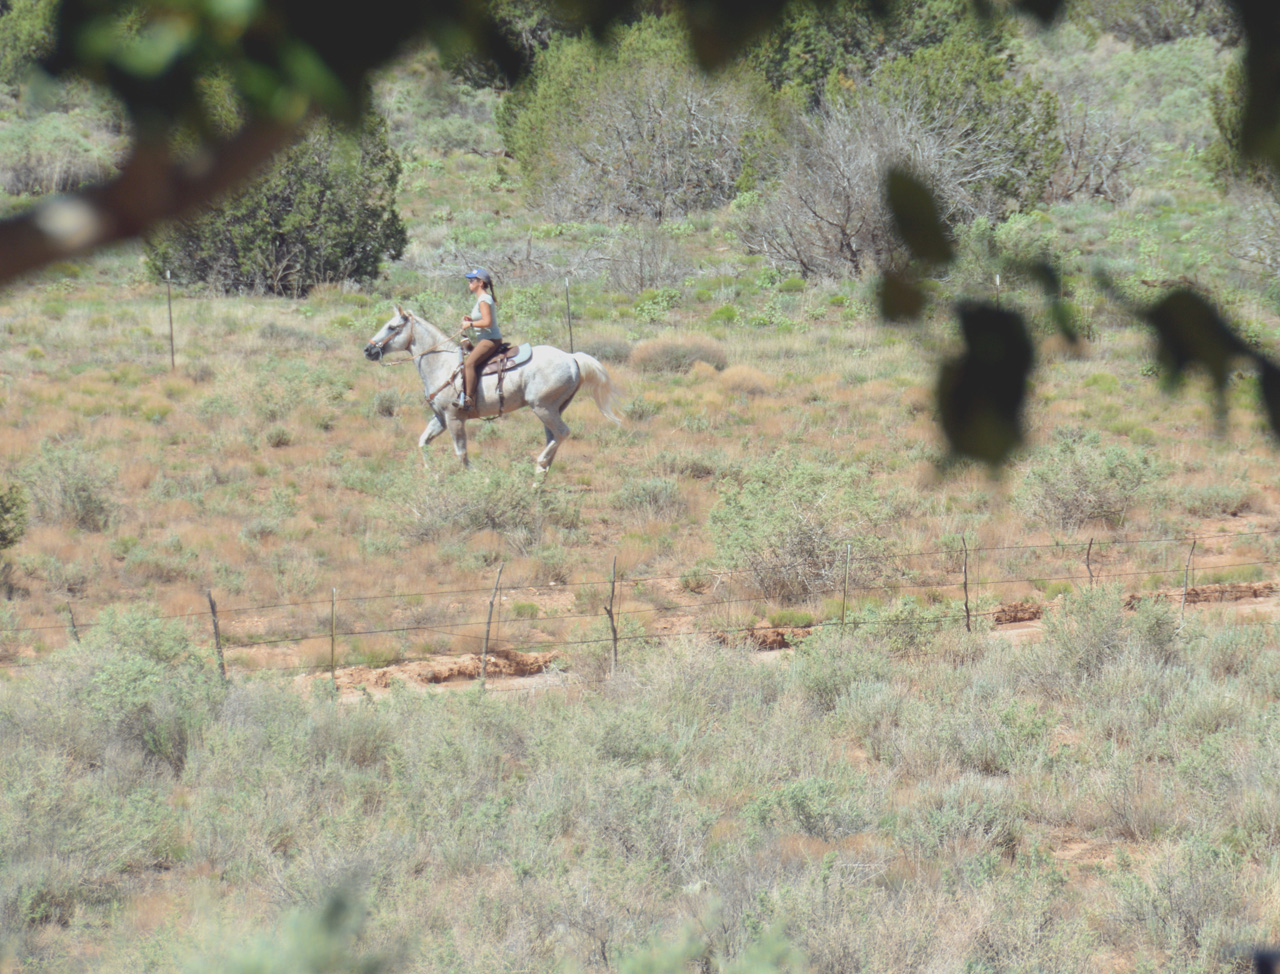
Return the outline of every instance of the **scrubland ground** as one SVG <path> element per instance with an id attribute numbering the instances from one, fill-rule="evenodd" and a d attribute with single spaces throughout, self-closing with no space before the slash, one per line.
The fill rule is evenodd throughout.
<path id="1" fill-rule="evenodd" d="M 1279 348 L 1274 285 L 1228 255 L 1236 207 L 1204 174 L 1201 82 L 1222 64 L 1211 43 L 1183 42 L 1144 54 L 1105 41 L 1136 120 L 1177 94 L 1188 130 L 1160 130 L 1126 202 L 1062 204 L 966 237 L 967 252 L 923 324 L 895 329 L 875 319 L 874 281 L 804 281 L 740 249 L 731 208 L 646 235 L 592 225 L 540 223 L 491 144 L 434 152 L 398 105 L 403 76 L 383 85 L 405 158 L 410 252 L 372 289 L 322 288 L 297 301 L 174 293 L 175 364 L 171 368 L 167 300 L 129 249 L 61 265 L 0 296 L 1 472 L 28 490 L 33 522 L 10 557 L 1 619 L 0 968 L 14 970 L 258 969 L 299 955 L 378 957 L 404 970 L 774 970 L 804 955 L 811 970 L 1223 970 L 1241 968 L 1241 948 L 1280 941 L 1280 777 L 1275 766 L 1280 667 L 1270 616 L 1124 599 L 1190 584 L 1276 581 L 1279 481 L 1253 375 L 1236 376 L 1219 418 L 1204 388 L 1164 396 L 1145 333 L 1085 273 L 1099 257 L 1131 301 L 1184 277 L 1211 291 L 1259 345 Z M 416 451 L 425 413 L 413 368 L 373 366 L 359 352 L 397 302 L 445 324 L 468 310 L 459 274 L 478 262 L 492 268 L 508 334 L 567 347 L 565 277 L 576 348 L 596 354 L 624 390 L 621 428 L 580 399 L 566 417 L 574 431 L 542 486 L 532 484 L 542 431 L 528 412 L 470 426 L 472 469 L 462 470 L 444 441 Z M 1047 320 L 1029 413 L 1031 448 L 1001 474 L 943 463 L 931 388 L 956 340 L 948 300 L 997 296 L 982 259 L 988 234 L 1031 253 L 1050 240 L 1069 273 L 1087 340 L 1074 352 L 1056 343 Z M 401 679 L 340 698 L 325 679 L 295 680 L 334 662 L 374 668 L 478 650 L 488 629 L 495 649 L 561 652 L 544 693 L 416 693 Z M 720 636 L 761 623 L 814 632 L 774 666 Z M 1041 638 L 1013 641 L 991 630 L 997 605 L 1048 602 Z M 615 567 L 620 660 L 612 677 L 606 604 Z M 1078 40 L 1043 62 L 1059 71 L 1100 54 Z M 215 662 L 208 594 L 217 600 L 228 680 Z M 1034 311 L 1036 296 L 1006 278 L 997 297 Z M 485 614 L 500 565 L 503 573 L 494 629 Z"/>

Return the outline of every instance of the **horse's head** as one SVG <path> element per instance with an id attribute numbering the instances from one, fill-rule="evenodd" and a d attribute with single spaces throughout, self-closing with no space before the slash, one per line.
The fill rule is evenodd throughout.
<path id="1" fill-rule="evenodd" d="M 407 350 L 412 342 L 411 314 L 397 305 L 394 314 L 369 341 L 364 350 L 365 357 L 371 361 L 378 361 L 385 352 Z"/>

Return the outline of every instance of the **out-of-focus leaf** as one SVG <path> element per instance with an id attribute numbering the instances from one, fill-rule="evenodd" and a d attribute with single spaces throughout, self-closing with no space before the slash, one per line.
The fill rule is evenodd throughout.
<path id="1" fill-rule="evenodd" d="M 890 321 L 907 321 L 917 319 L 923 311 L 925 300 L 924 293 L 913 279 L 906 275 L 890 270 L 883 275 L 880 282 L 879 294 L 881 313 L 883 317 Z"/>
<path id="2" fill-rule="evenodd" d="M 1280 368 L 1264 358 L 1259 358 L 1260 384 L 1261 397 L 1263 405 L 1266 410 L 1273 433 L 1280 437 Z"/>
<path id="3" fill-rule="evenodd" d="M 1023 409 L 1034 359 L 1033 349 L 1022 315 L 985 304 L 963 304 L 957 308 L 966 347 L 965 353 L 945 364 L 940 374 L 937 395 L 942 427 L 954 455 L 977 459 L 994 466 L 1004 462 L 1023 441 Z"/>
<path id="4" fill-rule="evenodd" d="M 1053 322 L 1060 334 L 1074 346 L 1080 342 L 1074 315 L 1070 307 L 1062 298 L 1062 283 L 1058 272 L 1048 260 L 1034 262 L 1029 268 L 1031 276 L 1044 290 Z"/>
<path id="5" fill-rule="evenodd" d="M 1268 161 L 1275 172 L 1280 173 L 1280 61 L 1275 54 L 1280 48 L 1280 7 L 1272 0 L 1232 0 L 1241 20 L 1247 40 L 1244 65 L 1248 88 L 1241 127 L 1241 146 L 1246 156 Z"/>
<path id="6" fill-rule="evenodd" d="M 1049 26 L 1060 14 L 1064 5 L 1064 0 L 1017 0 L 1015 7 L 1020 11 L 1035 17 L 1044 26 Z"/>
<path id="7" fill-rule="evenodd" d="M 886 200 L 893 216 L 896 231 L 915 257 L 935 263 L 949 263 L 953 258 L 954 253 L 944 228 L 932 193 L 920 180 L 903 169 L 895 167 L 889 170 L 885 183 Z"/>
<path id="8" fill-rule="evenodd" d="M 1184 288 L 1172 292 L 1143 315 L 1156 331 L 1160 363 L 1167 367 L 1168 382 L 1177 385 L 1190 365 L 1200 365 L 1206 370 L 1219 394 L 1224 391 L 1230 376 L 1232 359 L 1249 354 L 1246 346 L 1209 302 L 1194 292 Z"/>

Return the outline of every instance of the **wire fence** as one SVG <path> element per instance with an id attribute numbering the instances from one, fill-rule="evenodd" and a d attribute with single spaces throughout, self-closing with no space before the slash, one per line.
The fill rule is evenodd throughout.
<path id="1" fill-rule="evenodd" d="M 1184 607 L 1196 579 L 1196 550 L 1217 541 L 1237 543 L 1280 537 L 1280 530 L 1157 538 L 1114 538 L 1049 544 L 968 546 L 966 542 L 924 551 L 853 556 L 853 540 L 846 541 L 842 576 L 834 583 L 804 587 L 802 604 L 825 606 L 819 615 L 785 607 L 758 589 L 758 567 L 713 568 L 695 567 L 673 574 L 618 577 L 616 566 L 610 576 L 550 584 L 499 585 L 480 587 L 345 595 L 332 588 L 329 598 L 217 607 L 212 590 L 206 593 L 209 609 L 157 616 L 156 620 L 208 626 L 221 663 L 225 651 L 243 657 L 252 651 L 282 649 L 278 656 L 254 659 L 253 668 L 298 673 L 336 670 L 339 666 L 426 662 L 453 654 L 546 650 L 569 651 L 588 646 L 612 648 L 615 664 L 619 646 L 644 640 L 687 637 L 746 638 L 763 628 L 817 630 L 830 627 L 964 628 L 1010 620 L 1007 606 L 977 608 L 1013 586 L 1089 586 L 1143 582 L 1180 583 Z M 57 634 L 76 642 L 100 623 L 86 617 L 107 607 L 67 602 L 64 622 L 0 627 L 0 639 L 9 644 L 45 642 Z M 1048 550 L 1080 561 L 1083 569 L 1055 574 L 978 572 L 984 557 Z M 1119 571 L 1101 570 L 1108 549 L 1165 544 L 1186 549 L 1186 557 L 1162 566 Z M 1262 558 L 1224 562 L 1220 555 L 1207 570 L 1222 575 L 1270 577 L 1278 559 Z M 889 617 L 875 605 L 909 594 L 919 596 L 929 609 L 910 618 Z M 303 629 L 293 620 L 271 622 L 270 614 L 307 612 L 328 618 Z M 11 668 L 61 665 L 57 657 L 13 657 L 4 664 Z M 564 592 L 574 592 L 573 608 L 548 614 L 539 600 L 564 599 Z M 458 618 L 454 608 L 482 606 L 488 596 L 489 614 Z M 769 566 L 773 574 L 805 571 L 806 562 Z M 352 617 L 371 614 L 402 617 L 383 624 Z M 922 559 L 935 559 L 930 572 L 919 567 Z M 1273 582 L 1253 583 L 1274 592 Z M 503 603 L 522 598 L 529 600 L 504 607 Z"/>

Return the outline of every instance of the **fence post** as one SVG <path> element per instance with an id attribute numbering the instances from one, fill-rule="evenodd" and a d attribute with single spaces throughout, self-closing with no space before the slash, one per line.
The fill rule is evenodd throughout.
<path id="1" fill-rule="evenodd" d="M 171 358 L 171 371 L 176 369 L 173 316 L 172 311 L 171 286 L 170 280 L 171 276 L 170 270 L 166 269 L 166 286 L 168 310 L 169 331 Z"/>
<path id="2" fill-rule="evenodd" d="M 967 539 L 962 533 L 962 543 L 964 555 L 963 560 L 963 582 L 964 604 L 966 623 L 966 631 L 971 632 L 971 617 L 968 586 L 968 556 Z"/>
<path id="3" fill-rule="evenodd" d="M 336 587 L 333 587 L 331 593 L 331 628 L 330 633 L 331 655 L 331 679 L 336 689 Z"/>
<path id="4" fill-rule="evenodd" d="M 848 587 L 850 571 L 851 549 L 851 543 L 846 543 L 846 560 L 843 585 L 841 622 L 842 632 L 845 627 L 847 618 Z"/>
<path id="5" fill-rule="evenodd" d="M 612 654 L 610 675 L 611 679 L 616 672 L 618 653 L 618 634 L 613 609 L 616 585 L 616 554 L 612 564 L 609 602 L 604 608 L 610 624 L 612 639 Z"/>
<path id="6" fill-rule="evenodd" d="M 77 644 L 80 643 L 80 639 L 73 612 L 71 603 L 68 601 L 66 605 L 70 627 L 72 637 Z"/>
<path id="7" fill-rule="evenodd" d="M 1180 619 L 1185 616 L 1185 609 L 1187 600 L 1189 581 L 1189 574 L 1193 556 L 1196 546 L 1197 540 L 1193 538 L 1193 542 L 1189 552 L 1184 572 L 1184 585 L 1181 610 L 1180 615 Z"/>
<path id="8" fill-rule="evenodd" d="M 493 612 L 500 585 L 501 576 L 505 563 L 500 563 L 499 569 L 494 588 L 489 605 L 482 651 L 480 682 L 481 691 L 485 691 L 487 671 L 487 658 Z"/>
<path id="9" fill-rule="evenodd" d="M 210 606 L 215 643 L 215 649 L 218 662 L 219 672 L 222 682 L 226 684 L 227 680 L 224 656 L 220 638 L 220 632 L 216 605 L 210 588 L 207 593 Z"/>
<path id="10" fill-rule="evenodd" d="M 565 284 L 566 312 L 569 340 L 569 350 L 572 355 L 574 351 L 574 345 L 572 325 L 572 319 L 569 290 L 569 278 L 565 277 Z"/>
<path id="11" fill-rule="evenodd" d="M 1094 538 L 1090 538 L 1086 554 L 1086 566 L 1090 580 L 1090 587 L 1093 588 L 1095 583 L 1091 565 L 1091 552 Z"/>

